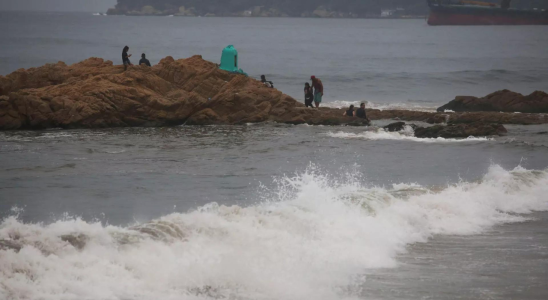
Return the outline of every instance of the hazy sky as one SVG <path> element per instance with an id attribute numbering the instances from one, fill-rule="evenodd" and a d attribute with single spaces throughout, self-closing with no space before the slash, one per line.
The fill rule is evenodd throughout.
<path id="1" fill-rule="evenodd" d="M 0 0 L 0 10 L 29 10 L 52 11 L 82 11 L 101 12 L 105 12 L 108 8 L 112 7 L 116 4 L 116 0 Z"/>

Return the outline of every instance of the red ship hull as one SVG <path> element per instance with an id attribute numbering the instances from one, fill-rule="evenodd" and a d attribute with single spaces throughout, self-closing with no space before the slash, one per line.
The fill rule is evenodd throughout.
<path id="1" fill-rule="evenodd" d="M 548 25 L 548 12 L 544 11 L 505 10 L 498 8 L 478 8 L 451 6 L 444 6 L 440 7 L 431 7 L 431 12 L 427 23 L 434 26 L 441 25 Z"/>

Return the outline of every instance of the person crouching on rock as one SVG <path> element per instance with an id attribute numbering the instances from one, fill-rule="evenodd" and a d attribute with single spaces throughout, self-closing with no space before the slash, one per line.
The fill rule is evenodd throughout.
<path id="1" fill-rule="evenodd" d="M 131 63 L 129 59 L 130 56 L 131 58 L 131 54 L 128 55 L 129 47 L 127 46 L 126 45 L 123 49 L 122 58 L 123 60 L 124 70 L 127 70 L 127 66 L 130 65 L 131 65 Z"/>
<path id="2" fill-rule="evenodd" d="M 271 81 L 267 81 L 265 75 L 261 75 L 261 82 L 266 86 L 270 88 L 274 88 L 273 82 Z"/>
<path id="3" fill-rule="evenodd" d="M 312 103 L 314 99 L 313 90 L 309 83 L 305 83 L 304 91 L 305 97 L 305 106 L 308 107 L 314 108 L 314 107 Z"/>
<path id="4" fill-rule="evenodd" d="M 355 116 L 359 118 L 364 119 L 369 123 L 370 123 L 370 121 L 367 117 L 365 107 L 365 103 L 361 103 L 360 106 L 360 108 L 356 110 L 355 115 Z"/>
<path id="5" fill-rule="evenodd" d="M 354 105 L 350 105 L 349 109 L 345 111 L 344 116 L 354 117 L 355 115 L 354 109 Z"/>
<path id="6" fill-rule="evenodd" d="M 144 52 L 141 57 L 142 57 L 140 61 L 139 60 L 139 65 L 143 65 L 143 64 L 149 67 L 151 67 L 151 65 L 148 59 L 146 59 L 146 55 Z"/>
<path id="7" fill-rule="evenodd" d="M 321 102 L 322 102 L 323 93 L 324 93 L 323 89 L 323 85 L 322 81 L 314 76 L 311 76 L 312 84 L 312 85 L 314 89 L 314 99 L 315 105 L 317 108 L 319 107 Z"/>

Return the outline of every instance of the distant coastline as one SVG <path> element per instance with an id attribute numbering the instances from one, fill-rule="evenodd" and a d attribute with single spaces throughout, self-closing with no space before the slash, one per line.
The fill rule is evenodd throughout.
<path id="1" fill-rule="evenodd" d="M 398 16 L 380 17 L 382 16 L 366 16 L 362 17 L 342 16 L 325 17 L 313 16 L 253 16 L 231 15 L 216 15 L 212 14 L 200 15 L 187 15 L 171 14 L 167 15 L 151 14 L 121 14 L 99 13 L 93 13 L 93 15 L 102 16 L 122 16 L 135 17 L 144 16 L 151 17 L 149 16 L 158 17 L 181 17 L 198 18 L 202 17 L 213 18 L 276 18 L 315 19 L 366 19 L 389 20 L 409 20 L 426 19 L 429 15 L 420 15 Z"/>
<path id="2" fill-rule="evenodd" d="M 109 15 L 144 16 L 183 16 L 206 17 L 273 17 L 318 18 L 389 19 L 411 19 L 424 18 L 428 13 L 428 7 L 425 0 L 396 0 L 388 4 L 381 2 L 366 2 L 359 0 L 335 1 L 319 0 L 301 0 L 288 3 L 284 0 L 242 0 L 234 1 L 228 0 L 221 3 L 209 0 L 196 1 L 192 0 L 166 0 L 146 1 L 118 0 L 116 6 L 105 12 Z"/>

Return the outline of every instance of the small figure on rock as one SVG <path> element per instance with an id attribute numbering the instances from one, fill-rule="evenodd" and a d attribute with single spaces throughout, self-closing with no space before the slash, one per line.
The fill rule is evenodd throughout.
<path id="1" fill-rule="evenodd" d="M 318 107 L 319 107 L 322 101 L 323 93 L 324 95 L 323 85 L 322 81 L 314 76 L 311 76 L 312 84 L 312 85 L 314 89 L 314 98 L 315 106 Z"/>
<path id="2" fill-rule="evenodd" d="M 370 122 L 370 121 L 367 117 L 365 107 L 365 103 L 361 103 L 360 106 L 360 108 L 356 110 L 355 115 L 356 117 L 364 119 Z"/>
<path id="3" fill-rule="evenodd" d="M 305 98 L 305 106 L 313 108 L 314 107 L 312 103 L 314 99 L 313 90 L 313 89 L 307 81 L 305 84 L 304 90 Z"/>
<path id="4" fill-rule="evenodd" d="M 271 81 L 267 81 L 265 75 L 261 75 L 261 82 L 266 86 L 270 88 L 274 88 L 273 82 Z"/>
<path id="5" fill-rule="evenodd" d="M 146 59 L 146 55 L 144 52 L 141 57 L 142 57 L 140 61 L 139 60 L 139 65 L 143 65 L 143 64 L 149 67 L 151 67 L 151 65 L 148 59 Z"/>
<path id="6" fill-rule="evenodd" d="M 355 117 L 354 106 L 355 105 L 350 105 L 349 109 L 345 111 L 344 116 Z"/>
<path id="7" fill-rule="evenodd" d="M 132 65 L 129 59 L 130 56 L 131 58 L 131 54 L 128 54 L 129 48 L 130 47 L 126 46 L 123 49 L 122 57 L 124 68 L 124 70 L 127 70 L 127 66 L 130 65 Z"/>

